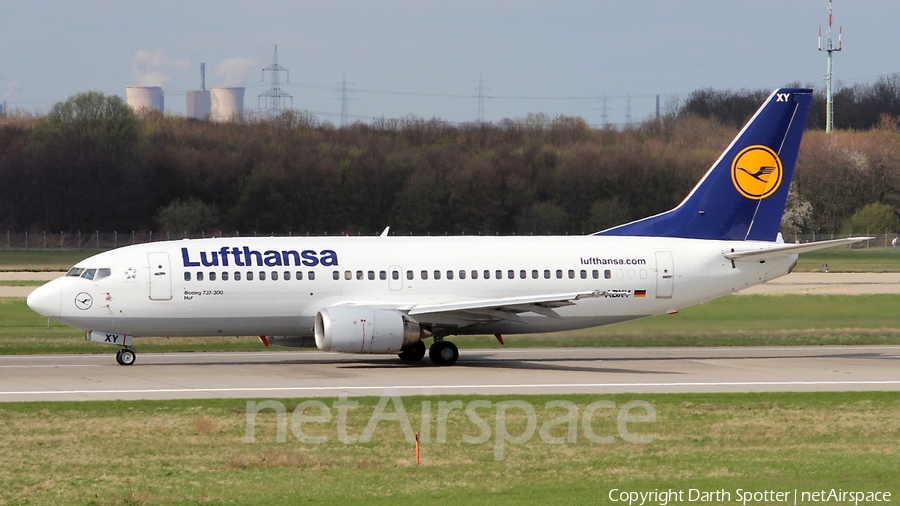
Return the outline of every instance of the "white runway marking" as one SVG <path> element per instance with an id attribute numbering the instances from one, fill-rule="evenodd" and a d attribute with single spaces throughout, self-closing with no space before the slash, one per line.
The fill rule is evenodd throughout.
<path id="1" fill-rule="evenodd" d="M 680 382 L 640 383 L 572 383 L 540 384 L 503 384 L 481 385 L 419 385 L 349 386 L 307 387 L 258 387 L 236 388 L 196 388 L 148 389 L 92 390 L 13 391 L 0 391 L 0 396 L 19 395 L 68 395 L 91 394 L 165 393 L 186 393 L 203 392 L 207 393 L 311 391 L 313 392 L 335 390 L 335 391 L 356 390 L 367 391 L 464 389 L 470 388 L 481 389 L 511 389 L 558 388 L 599 388 L 622 387 L 721 387 L 774 386 L 838 386 L 871 385 L 900 385 L 900 380 L 886 380 L 882 381 L 801 381 L 739 382 Z"/>

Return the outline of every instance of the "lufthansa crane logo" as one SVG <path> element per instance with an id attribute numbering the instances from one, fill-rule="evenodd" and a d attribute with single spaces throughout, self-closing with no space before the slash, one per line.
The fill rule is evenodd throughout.
<path id="1" fill-rule="evenodd" d="M 738 192 L 748 199 L 759 200 L 769 197 L 779 188 L 783 178 L 783 169 L 781 160 L 773 150 L 763 145 L 753 145 L 741 150 L 734 159 L 731 168 L 731 179 Z"/>

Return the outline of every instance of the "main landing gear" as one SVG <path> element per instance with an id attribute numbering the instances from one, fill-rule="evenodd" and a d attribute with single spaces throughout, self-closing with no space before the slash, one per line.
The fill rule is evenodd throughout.
<path id="1" fill-rule="evenodd" d="M 402 350 L 398 355 L 401 360 L 408 362 L 416 362 L 422 359 L 426 353 L 426 345 L 420 340 L 414 344 L 402 349 Z"/>
<path id="2" fill-rule="evenodd" d="M 451 365 L 455 363 L 459 357 L 459 353 L 458 349 L 452 342 L 440 340 L 435 342 L 428 350 L 429 359 L 436 365 L 442 366 Z M 406 362 L 416 362 L 424 358 L 426 351 L 426 345 L 421 341 L 403 349 L 398 355 L 400 359 Z"/>
<path id="3" fill-rule="evenodd" d="M 429 357 L 435 365 L 444 366 L 448 366 L 454 364 L 459 357 L 458 347 L 451 342 L 440 340 L 442 341 L 437 341 L 429 348 Z"/>
<path id="4" fill-rule="evenodd" d="M 129 346 L 130 347 L 124 347 L 117 352 L 116 356 L 116 360 L 119 365 L 128 366 L 133 365 L 136 359 L 136 354 L 133 348 Z"/>

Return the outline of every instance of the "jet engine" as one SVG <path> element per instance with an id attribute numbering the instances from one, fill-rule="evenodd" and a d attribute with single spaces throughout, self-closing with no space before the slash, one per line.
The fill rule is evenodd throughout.
<path id="1" fill-rule="evenodd" d="M 396 311 L 375 309 L 357 306 L 337 306 L 322 309 L 316 314 L 315 329 L 315 341 L 319 350 L 359 354 L 390 354 L 399 353 L 402 348 L 415 344 L 425 335 L 418 323 L 410 320 L 404 315 Z"/>

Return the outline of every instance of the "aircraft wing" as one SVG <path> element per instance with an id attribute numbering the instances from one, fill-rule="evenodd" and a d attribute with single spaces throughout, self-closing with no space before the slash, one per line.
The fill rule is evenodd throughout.
<path id="1" fill-rule="evenodd" d="M 428 305 L 417 305 L 410 308 L 408 314 L 420 321 L 448 325 L 466 325 L 478 322 L 504 320 L 522 323 L 528 323 L 518 314 L 530 312 L 553 318 L 562 319 L 560 315 L 553 310 L 556 308 L 573 305 L 575 301 L 586 298 L 596 298 L 601 297 L 607 292 L 598 290 L 590 292 L 577 292 L 532 296 L 509 297 L 505 298 L 458 301 Z"/>
<path id="2" fill-rule="evenodd" d="M 754 261 L 770 259 L 781 257 L 790 254 L 797 254 L 842 245 L 846 245 L 872 239 L 874 237 L 855 237 L 800 244 L 777 244 L 773 246 L 763 247 L 756 249 L 740 251 L 732 251 L 724 253 L 725 258 L 737 261 Z"/>

